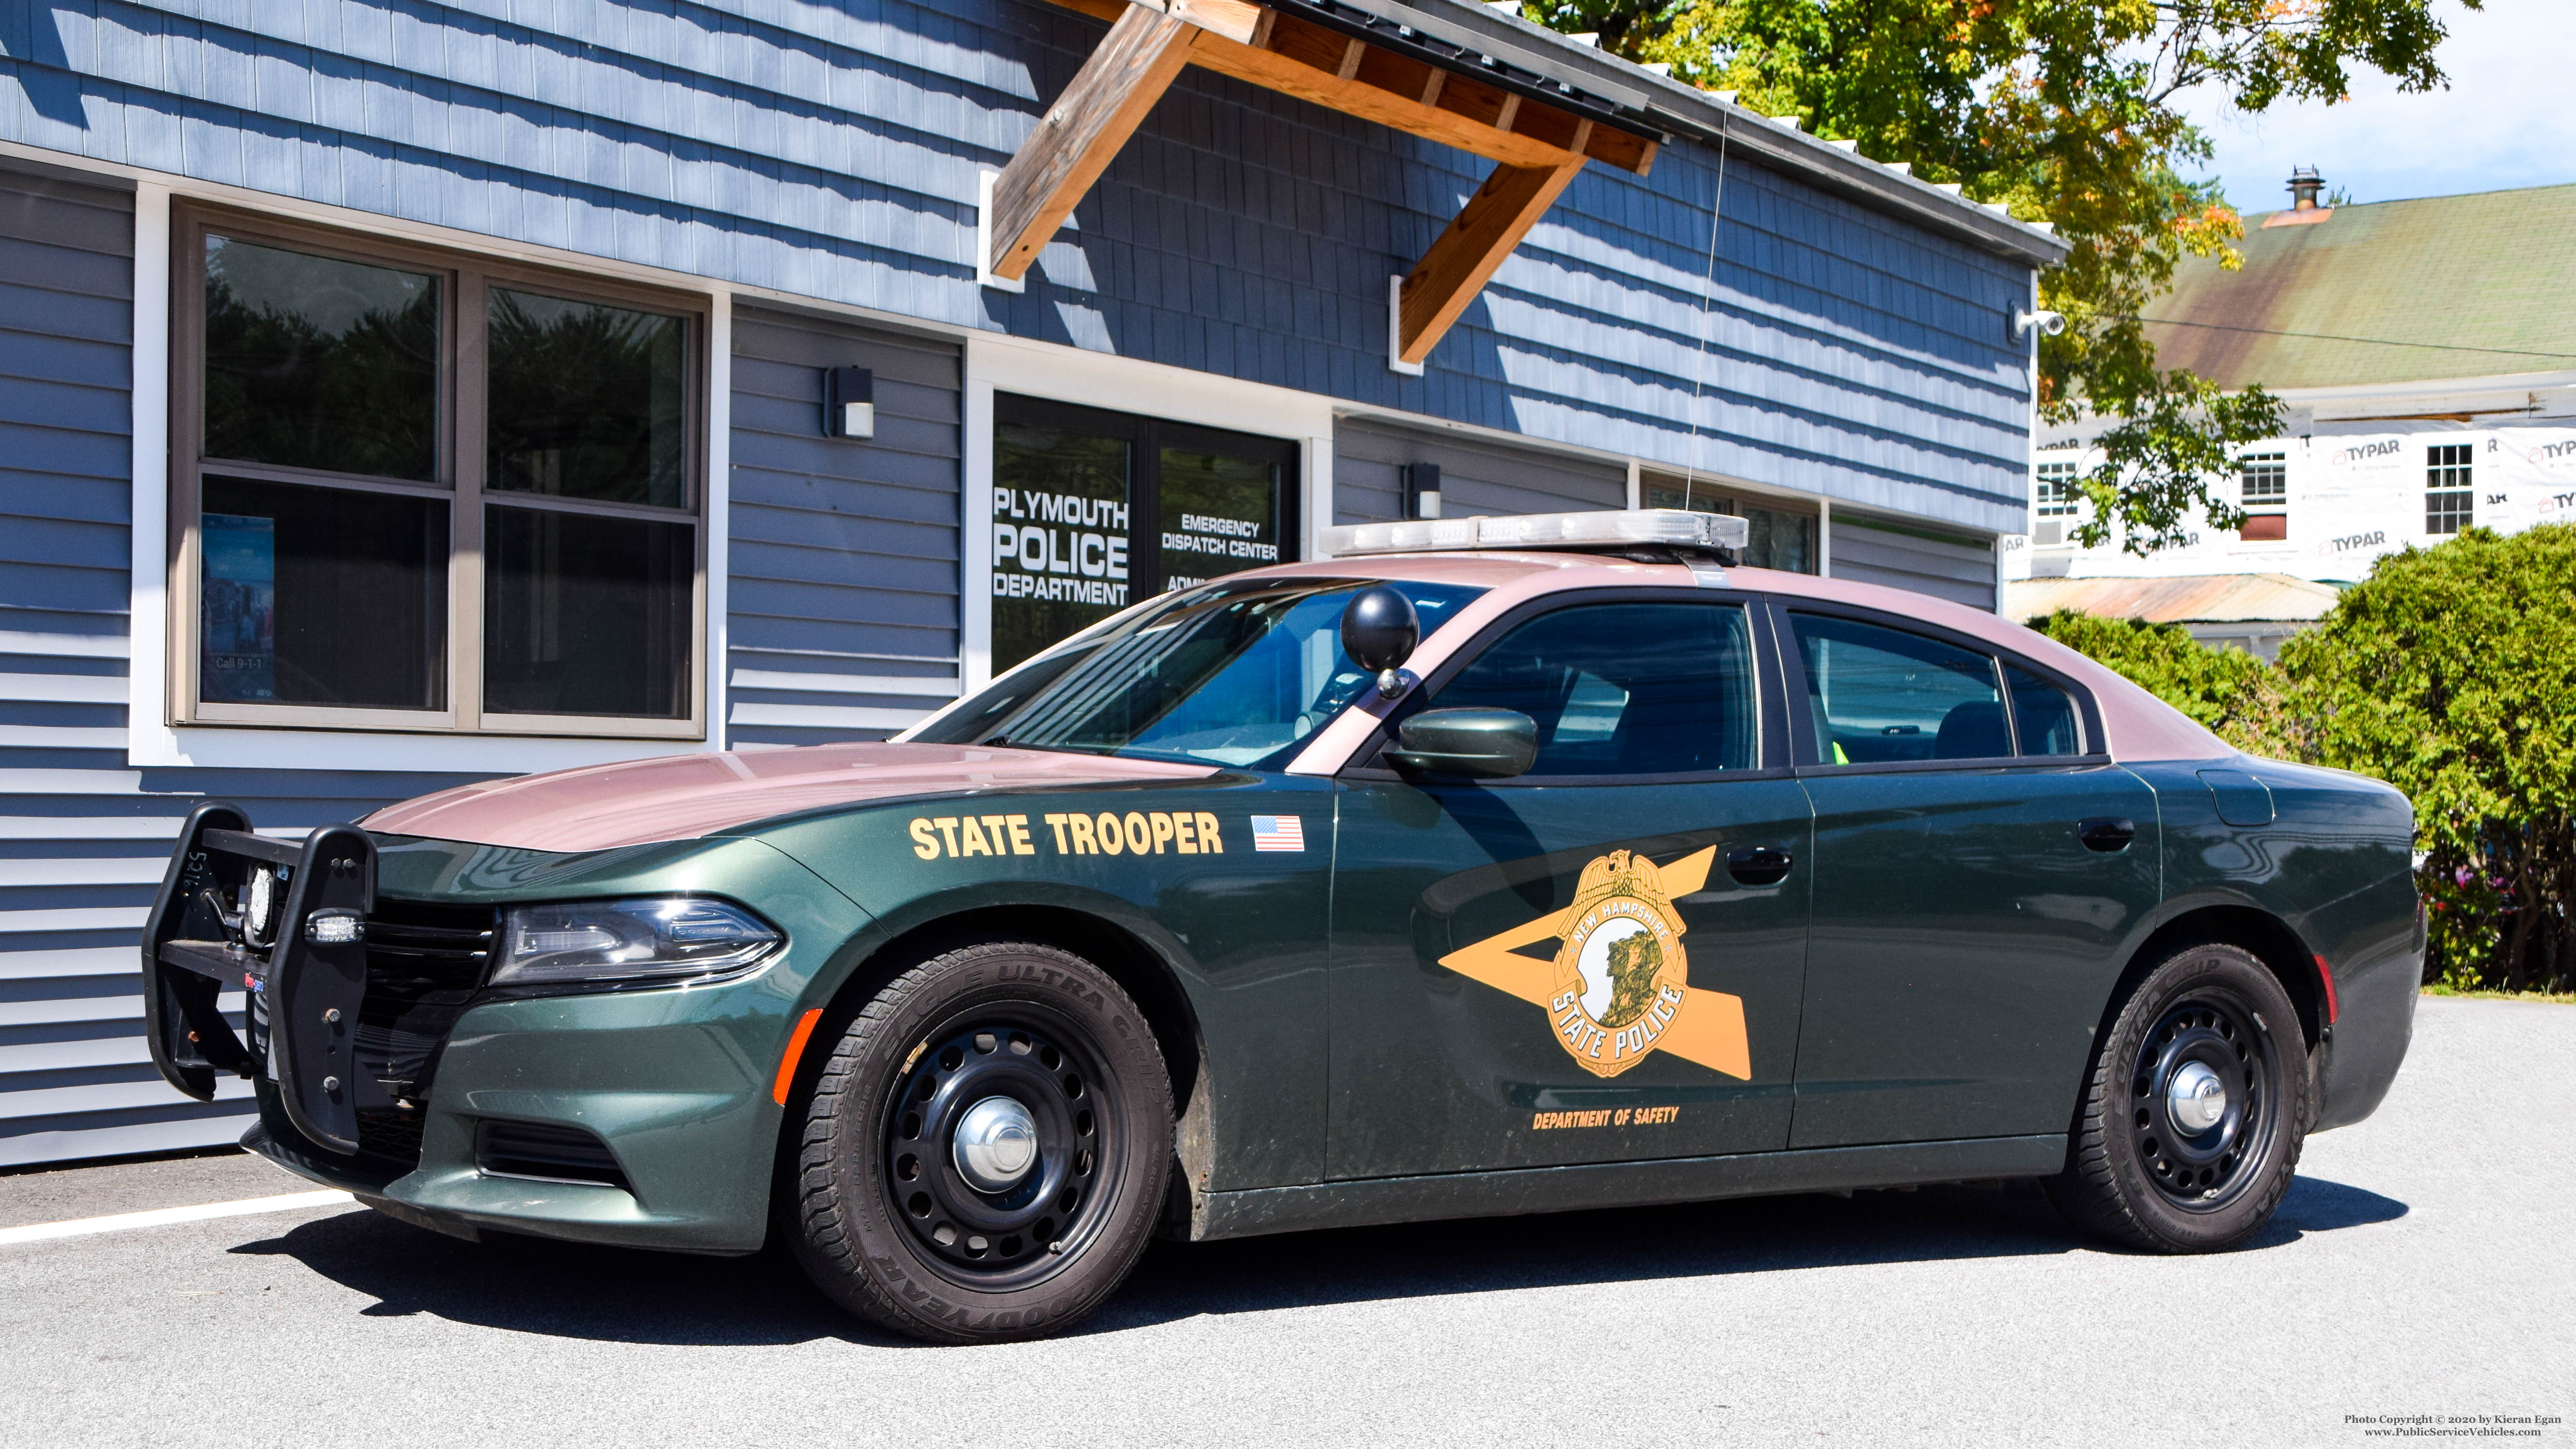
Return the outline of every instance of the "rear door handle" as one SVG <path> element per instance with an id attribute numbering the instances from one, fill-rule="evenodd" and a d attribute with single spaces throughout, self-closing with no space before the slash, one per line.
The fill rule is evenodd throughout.
<path id="1" fill-rule="evenodd" d="M 1780 883 L 1792 869 L 1793 857 L 1789 852 L 1771 847 L 1755 847 L 1731 851 L 1726 859 L 1729 874 L 1740 883 L 1751 886 L 1766 886 Z"/>
<path id="2" fill-rule="evenodd" d="M 2135 837 L 2136 827 L 2132 820 L 2124 818 L 2096 817 L 2077 822 L 2076 833 L 2087 849 L 2102 853 L 2116 853 L 2125 849 Z"/>

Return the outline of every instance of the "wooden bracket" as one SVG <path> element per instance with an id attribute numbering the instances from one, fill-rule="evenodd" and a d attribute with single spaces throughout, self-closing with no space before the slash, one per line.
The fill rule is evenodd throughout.
<path id="1" fill-rule="evenodd" d="M 1192 40 L 1203 31 L 1166 10 L 1139 4 L 1126 9 L 994 184 L 986 265 L 993 275 L 1018 281 L 1187 62 Z"/>
<path id="2" fill-rule="evenodd" d="M 1396 358 L 1407 364 L 1420 365 L 1521 240 L 1586 163 L 1580 147 L 1593 123 L 1581 120 L 1575 143 L 1563 161 L 1545 166 L 1498 165 L 1403 281 L 1398 293 Z"/>
<path id="3" fill-rule="evenodd" d="M 1489 158 L 1496 169 L 1399 286 L 1392 359 L 1418 365 L 1588 159 L 1646 175 L 1655 159 L 1657 141 L 1507 90 L 1476 74 L 1448 69 L 1246 0 L 1056 0 L 1060 4 L 1112 22 L 1108 35 L 997 180 L 988 216 L 990 274 L 1017 281 L 1187 63 Z"/>

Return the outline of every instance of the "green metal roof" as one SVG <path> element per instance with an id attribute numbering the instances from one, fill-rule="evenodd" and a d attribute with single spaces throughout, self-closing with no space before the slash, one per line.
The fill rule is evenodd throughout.
<path id="1" fill-rule="evenodd" d="M 2174 291 L 2146 307 L 2161 366 L 2188 366 L 2231 390 L 2258 383 L 2274 390 L 2562 371 L 2576 367 L 2576 184 L 2345 206 L 2318 223 L 2265 226 L 2277 213 L 2247 216 L 2242 271 L 2226 272 L 2210 259 L 2190 258 L 2177 268 Z"/>

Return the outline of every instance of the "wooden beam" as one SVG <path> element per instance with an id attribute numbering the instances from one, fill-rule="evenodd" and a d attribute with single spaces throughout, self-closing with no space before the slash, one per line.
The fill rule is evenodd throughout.
<path id="1" fill-rule="evenodd" d="M 1345 80 L 1330 71 L 1270 50 L 1260 50 L 1204 34 L 1188 53 L 1192 64 L 1509 165 L 1551 167 L 1567 157 L 1566 149 L 1498 129 L 1488 123 L 1378 87 L 1357 77 Z M 1445 90 L 1464 89 L 1454 77 Z"/>
<path id="2" fill-rule="evenodd" d="M 1244 0 L 1054 0 L 1057 4 L 1112 23 L 1132 8 L 1155 8 L 1188 20 L 1207 31 L 1190 50 L 1190 63 L 1498 161 L 1519 165 L 1545 165 L 1549 139 L 1570 132 L 1577 116 L 1540 102 L 1529 102 L 1469 75 L 1454 73 L 1362 42 L 1356 73 L 1344 70 L 1353 55 L 1351 38 Z M 1642 176 L 1649 172 L 1659 145 L 1654 139 L 1612 127 L 1593 127 L 1584 155 Z"/>
<path id="3" fill-rule="evenodd" d="M 1024 277 L 1035 258 L 1190 59 L 1193 39 L 1210 33 L 1166 11 L 1137 4 L 1125 10 L 1058 100 L 1001 173 L 993 189 L 989 269 L 993 274 L 1016 280 Z"/>
<path id="4" fill-rule="evenodd" d="M 1590 120 L 1579 120 L 1575 144 L 1561 162 L 1546 167 L 1498 165 L 1401 284 L 1397 309 L 1399 333 L 1398 357 L 1407 364 L 1421 364 L 1516 246 L 1585 164 L 1581 146 L 1589 139 Z"/>

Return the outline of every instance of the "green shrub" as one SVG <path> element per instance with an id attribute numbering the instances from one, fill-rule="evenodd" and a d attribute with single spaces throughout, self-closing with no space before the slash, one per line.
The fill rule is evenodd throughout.
<path id="1" fill-rule="evenodd" d="M 2307 759 L 2387 779 L 2413 798 L 2434 944 L 2427 964 L 2453 985 L 2514 990 L 2563 982 L 2576 972 L 2576 944 L 2568 912 L 2576 890 L 2576 527 L 2554 524 L 2507 536 L 2476 528 L 2437 546 L 2383 557 L 2366 580 L 2348 589 L 2318 629 L 2288 642 L 2282 653 L 2286 709 L 2299 726 Z"/>
<path id="2" fill-rule="evenodd" d="M 2478 528 L 2436 546 L 2382 557 L 2367 580 L 2347 590 L 2319 627 L 2286 643 L 2278 668 L 2245 653 L 2202 646 L 2179 627 L 2058 612 L 2030 625 L 2118 671 L 2250 753 L 2346 768 L 2389 781 L 2414 800 L 2429 921 L 2427 977 L 2464 989 L 2565 988 L 2576 976 L 2576 526 L 2551 524 L 2506 537 Z"/>

